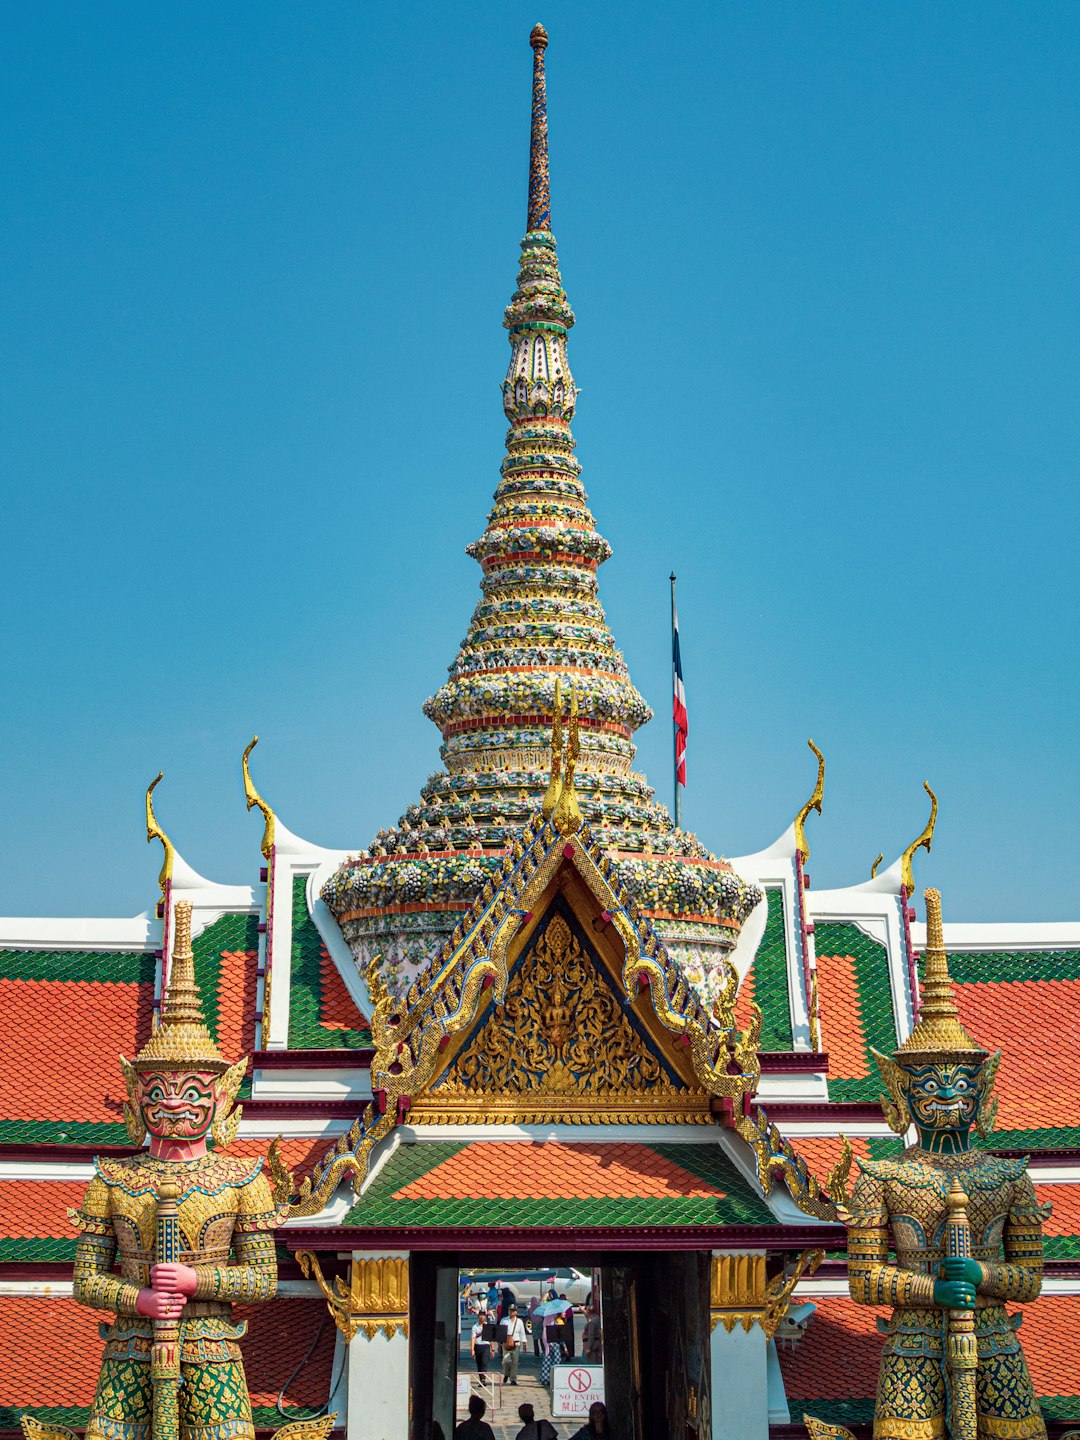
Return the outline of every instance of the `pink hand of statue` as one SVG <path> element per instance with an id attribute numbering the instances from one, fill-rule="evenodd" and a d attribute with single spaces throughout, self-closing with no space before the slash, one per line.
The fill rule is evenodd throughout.
<path id="1" fill-rule="evenodd" d="M 189 1296 L 194 1294 L 198 1279 L 196 1271 L 188 1266 L 176 1263 L 156 1264 L 151 1267 L 151 1281 L 155 1291 L 171 1295 Z"/>
<path id="2" fill-rule="evenodd" d="M 158 1320 L 177 1319 L 181 1317 L 183 1308 L 186 1304 L 186 1296 L 179 1294 L 162 1292 L 143 1287 L 139 1292 L 136 1309 L 139 1314 Z"/>

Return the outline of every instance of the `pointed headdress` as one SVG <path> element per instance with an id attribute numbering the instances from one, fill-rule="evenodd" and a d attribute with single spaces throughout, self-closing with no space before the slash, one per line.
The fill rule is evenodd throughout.
<path id="1" fill-rule="evenodd" d="M 185 1068 L 207 1072 L 224 1073 L 231 1064 L 221 1054 L 205 1022 L 201 998 L 195 977 L 191 935 L 191 901 L 178 901 L 174 909 L 175 929 L 172 963 L 159 1024 L 131 1064 L 137 1072 Z"/>
<path id="2" fill-rule="evenodd" d="M 895 1060 L 906 1067 L 937 1063 L 982 1064 L 990 1053 L 975 1042 L 960 1023 L 943 938 L 941 895 L 937 889 L 928 889 L 924 891 L 927 932 L 924 953 L 924 973 L 918 1022 L 908 1039 L 894 1053 Z"/>

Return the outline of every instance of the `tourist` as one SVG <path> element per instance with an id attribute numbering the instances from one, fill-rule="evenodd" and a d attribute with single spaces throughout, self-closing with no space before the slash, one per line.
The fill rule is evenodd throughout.
<path id="1" fill-rule="evenodd" d="M 489 1285 L 485 1299 L 486 1308 L 494 1314 L 496 1313 L 499 1302 L 499 1289 L 493 1280 Z"/>
<path id="2" fill-rule="evenodd" d="M 603 1436 L 608 1440 L 612 1439 L 607 1424 L 607 1414 L 606 1405 L 601 1401 L 596 1401 L 590 1406 L 588 1423 L 583 1426 L 572 1436 L 570 1440 L 594 1440 L 594 1437 Z"/>
<path id="3" fill-rule="evenodd" d="M 469 1418 L 461 1422 L 453 1431 L 453 1440 L 495 1440 L 494 1433 L 489 1425 L 483 1419 L 487 1407 L 484 1398 L 473 1394 L 469 1400 Z"/>
<path id="4" fill-rule="evenodd" d="M 514 1440 L 557 1440 L 557 1433 L 550 1421 L 545 1418 L 535 1419 L 533 1405 L 527 1402 L 520 1405 L 518 1410 L 519 1418 L 524 1422 L 523 1427 L 518 1433 Z"/>
<path id="5" fill-rule="evenodd" d="M 518 1317 L 516 1306 L 511 1303 L 507 1317 L 502 1327 L 504 1337 L 502 1341 L 503 1353 L 503 1376 L 510 1384 L 516 1386 L 520 1356 L 526 1341 L 526 1334 L 523 1320 Z"/>
<path id="6" fill-rule="evenodd" d="M 486 1382 L 486 1374 L 490 1360 L 490 1343 L 484 1336 L 485 1323 L 490 1320 L 487 1310 L 481 1310 L 477 1317 L 471 1331 L 471 1350 L 481 1384 Z"/>
<path id="7" fill-rule="evenodd" d="M 590 1306 L 587 1311 L 587 1317 L 582 1338 L 584 1360 L 591 1364 L 602 1364 L 602 1334 L 600 1318 L 594 1309 Z"/>
<path id="8" fill-rule="evenodd" d="M 505 1318 L 508 1316 L 511 1308 L 516 1307 L 516 1297 L 513 1291 L 507 1286 L 503 1286 L 501 1293 L 500 1318 Z"/>
<path id="9" fill-rule="evenodd" d="M 534 1355 L 538 1360 L 541 1353 L 543 1323 L 543 1317 L 536 1318 L 535 1311 L 541 1302 L 539 1296 L 535 1296 L 529 1303 L 529 1320 L 532 1336 Z"/>
<path id="10" fill-rule="evenodd" d="M 564 1292 L 559 1298 L 566 1301 L 566 1306 L 560 1318 L 561 1332 L 559 1337 L 564 1349 L 564 1353 L 568 1359 L 573 1359 L 575 1354 L 574 1318 L 572 1305 Z"/>

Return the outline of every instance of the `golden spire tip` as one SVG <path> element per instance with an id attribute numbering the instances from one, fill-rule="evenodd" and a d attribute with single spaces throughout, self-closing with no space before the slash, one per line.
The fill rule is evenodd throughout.
<path id="1" fill-rule="evenodd" d="M 548 33 L 545 28 L 541 23 L 537 23 L 533 28 L 530 34 L 530 46 L 535 50 L 541 50 L 547 47 L 548 43 Z"/>

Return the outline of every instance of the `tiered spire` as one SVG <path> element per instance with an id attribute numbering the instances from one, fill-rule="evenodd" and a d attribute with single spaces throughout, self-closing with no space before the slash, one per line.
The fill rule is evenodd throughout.
<path id="1" fill-rule="evenodd" d="M 430 777 L 417 804 L 329 882 L 323 892 L 362 966 L 380 954 L 390 988 L 411 977 L 457 920 L 456 906 L 475 897 L 527 822 L 542 808 L 552 763 L 552 731 L 559 677 L 577 696 L 579 745 L 575 781 L 584 816 L 619 858 L 621 879 L 646 911 L 663 918 L 669 948 L 684 958 L 689 979 L 703 979 L 717 953 L 729 950 L 759 894 L 674 824 L 643 776 L 633 771 L 633 733 L 651 717 L 608 627 L 598 595 L 597 570 L 611 553 L 588 508 L 570 426 L 578 394 L 568 362 L 567 337 L 575 319 L 562 283 L 551 225 L 545 62 L 548 34 L 539 24 L 530 34 L 533 62 L 528 211 L 516 289 L 504 315 L 512 356 L 501 388 L 507 422 L 506 453 L 485 532 L 466 549 L 482 568 L 481 597 L 447 680 L 423 708 L 441 730 L 444 770 Z"/>

